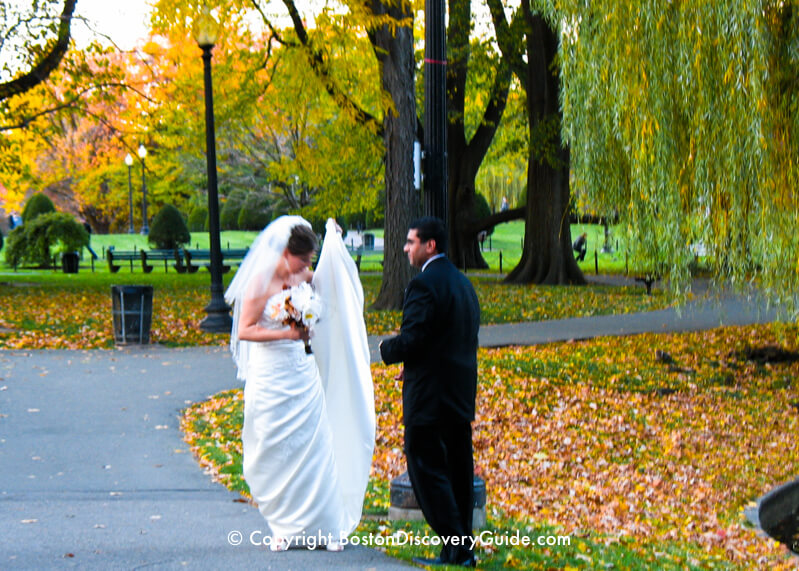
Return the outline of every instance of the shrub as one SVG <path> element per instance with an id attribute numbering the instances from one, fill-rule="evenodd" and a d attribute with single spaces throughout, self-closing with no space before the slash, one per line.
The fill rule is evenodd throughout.
<path id="1" fill-rule="evenodd" d="M 221 210 L 220 215 L 220 226 L 221 230 L 238 230 L 238 220 L 241 208 L 246 199 L 246 191 L 242 190 L 235 190 L 230 193 Z"/>
<path id="2" fill-rule="evenodd" d="M 74 219 L 70 214 L 52 212 L 47 214 L 42 214 L 16 228 L 9 234 L 8 245 L 5 251 L 6 262 L 14 266 L 24 263 L 32 263 L 44 267 L 49 267 L 53 255 L 58 252 L 69 252 L 78 251 L 89 245 L 89 236 L 83 225 Z"/>
<path id="3" fill-rule="evenodd" d="M 50 198 L 41 193 L 37 193 L 30 197 L 30 198 L 25 205 L 22 215 L 23 223 L 27 224 L 40 215 L 55 212 L 56 210 Z"/>
<path id="4" fill-rule="evenodd" d="M 273 214 L 273 209 L 271 204 L 267 195 L 253 191 L 248 194 L 246 199 L 240 209 L 238 219 L 238 229 L 260 231 L 271 222 Z"/>
<path id="5" fill-rule="evenodd" d="M 148 242 L 152 245 L 159 249 L 176 249 L 185 244 L 190 243 L 190 233 L 182 215 L 174 206 L 168 204 L 163 206 L 153 220 L 150 229 L 148 236 Z"/>
<path id="6" fill-rule="evenodd" d="M 193 232 L 202 232 L 208 230 L 209 218 L 208 208 L 202 204 L 194 207 L 189 215 L 187 224 L 190 231 Z"/>

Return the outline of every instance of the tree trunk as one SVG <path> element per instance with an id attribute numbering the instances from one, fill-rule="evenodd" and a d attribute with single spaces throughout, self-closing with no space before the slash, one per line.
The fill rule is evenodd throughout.
<path id="1" fill-rule="evenodd" d="M 474 205 L 475 201 L 475 178 L 496 132 L 506 105 L 512 70 L 503 57 L 498 63 L 489 99 L 479 127 L 467 142 L 465 121 L 466 107 L 466 88 L 470 62 L 470 41 L 469 34 L 472 17 L 470 0 L 449 0 L 449 24 L 447 34 L 447 58 L 448 62 L 447 85 L 448 128 L 447 169 L 448 175 L 449 257 L 458 267 L 481 269 L 489 267 L 482 256 L 474 227 L 476 222 Z"/>
<path id="2" fill-rule="evenodd" d="M 449 183 L 450 207 L 450 242 L 448 255 L 453 263 L 457 266 L 464 269 L 487 269 L 488 265 L 482 256 L 476 234 L 472 230 L 477 220 L 474 215 L 475 191 L 474 186 L 477 164 L 474 172 L 468 173 L 464 178 L 451 176 Z"/>
<path id="3" fill-rule="evenodd" d="M 385 175 L 386 197 L 384 235 L 384 255 L 382 284 L 377 297 L 370 309 L 377 310 L 402 309 L 405 287 L 413 275 L 413 271 L 403 250 L 409 225 L 419 212 L 419 203 L 413 180 L 413 147 L 417 125 L 415 96 L 413 38 L 411 27 L 401 26 L 392 31 L 385 26 L 369 35 L 380 63 L 383 89 L 391 95 L 394 107 L 384 115 L 384 140 L 386 156 Z M 397 21 L 411 17 L 411 13 L 403 13 L 401 6 L 392 6 L 388 11 Z M 386 8 L 378 1 L 373 1 L 374 14 L 386 13 Z"/>
<path id="4" fill-rule="evenodd" d="M 563 284 L 585 284 L 585 279 L 573 256 L 568 210 L 569 204 L 569 151 L 563 147 L 560 135 L 559 81 L 555 59 L 557 52 L 557 35 L 549 27 L 543 17 L 526 9 L 528 29 L 526 37 L 527 59 L 527 107 L 530 135 L 530 146 L 528 166 L 524 248 L 519 264 L 504 280 L 511 283 Z"/>

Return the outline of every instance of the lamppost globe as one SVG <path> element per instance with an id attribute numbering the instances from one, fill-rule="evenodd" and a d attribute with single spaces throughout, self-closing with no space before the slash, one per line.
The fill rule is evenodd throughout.
<path id="1" fill-rule="evenodd" d="M 131 171 L 134 160 L 131 154 L 129 152 L 125 158 L 125 163 L 128 168 L 128 175 L 129 197 L 129 226 L 128 233 L 131 234 L 135 233 L 133 221 L 133 201 L 132 190 Z"/>
<path id="2" fill-rule="evenodd" d="M 143 160 L 144 160 L 147 155 L 147 151 L 143 144 L 140 144 L 140 145 L 137 152 L 139 157 Z"/>
<path id="3" fill-rule="evenodd" d="M 216 42 L 219 28 L 219 24 L 213 16 L 208 6 L 204 6 L 201 13 L 196 20 L 193 32 L 196 41 L 201 49 L 212 48 Z"/>
<path id="4" fill-rule="evenodd" d="M 211 64 L 211 53 L 217 38 L 218 24 L 206 5 L 195 21 L 194 36 L 202 52 L 204 76 L 206 123 L 206 145 L 209 225 L 211 292 L 211 301 L 205 309 L 207 315 L 200 325 L 201 330 L 208 332 L 229 332 L 231 328 L 230 308 L 224 300 L 222 281 L 222 260 L 220 230 L 214 121 Z"/>

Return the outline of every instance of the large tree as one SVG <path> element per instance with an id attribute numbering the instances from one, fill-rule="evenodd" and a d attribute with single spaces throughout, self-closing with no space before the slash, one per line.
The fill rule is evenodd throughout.
<path id="1" fill-rule="evenodd" d="M 501 0 L 489 0 L 499 45 L 526 93 L 529 139 L 524 248 L 520 262 L 505 279 L 510 283 L 585 284 L 585 279 L 572 254 L 569 213 L 570 189 L 570 152 L 561 139 L 560 72 L 557 59 L 559 44 L 558 27 L 527 0 L 522 0 L 511 23 L 507 21 Z M 505 213 L 505 218 L 509 218 L 516 213 Z M 500 220 L 503 216 L 496 216 L 491 222 Z"/>
<path id="2" fill-rule="evenodd" d="M 490 42 L 482 43 L 471 35 L 473 17 L 471 0 L 449 0 L 447 39 L 447 138 L 448 204 L 450 235 L 449 257 L 462 268 L 487 268 L 481 254 L 477 237 L 479 230 L 475 206 L 475 179 L 499 125 L 506 105 L 511 76 L 510 66 L 503 57 L 491 57 Z M 467 100 L 474 108 L 467 110 Z M 474 55 L 482 56 L 476 61 Z"/>
<path id="3" fill-rule="evenodd" d="M 386 198 L 384 236 L 384 259 L 383 276 L 380 292 L 371 309 L 397 309 L 402 306 L 405 287 L 413 275 L 403 251 L 407 230 L 419 207 L 413 181 L 413 148 L 417 122 L 414 79 L 413 31 L 411 6 L 409 2 L 384 3 L 379 0 L 372 0 L 370 6 L 373 14 L 390 18 L 394 25 L 386 23 L 372 27 L 369 35 L 381 70 L 382 89 L 391 97 L 391 104 L 384 113 L 383 124 L 383 137 L 385 149 L 385 186 Z"/>
<path id="4" fill-rule="evenodd" d="M 708 2 L 601 0 L 588 4 L 576 1 L 558 4 L 563 30 L 560 54 L 563 82 L 564 133 L 573 150 L 573 176 L 576 184 L 606 209 L 617 208 L 634 257 L 678 286 L 688 284 L 696 253 L 708 252 L 713 274 L 727 282 L 747 284 L 756 277 L 763 289 L 795 309 L 799 287 L 799 244 L 796 229 L 799 218 L 799 169 L 799 85 L 799 2 L 770 0 L 753 4 L 731 0 Z"/>

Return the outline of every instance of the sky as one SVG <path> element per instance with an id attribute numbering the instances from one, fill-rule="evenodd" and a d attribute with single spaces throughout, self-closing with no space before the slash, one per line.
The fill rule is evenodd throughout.
<path id="1" fill-rule="evenodd" d="M 90 26 L 100 33 L 109 36 L 121 49 L 128 50 L 134 47 L 139 40 L 146 37 L 148 28 L 147 23 L 151 5 L 145 0 L 78 0 L 76 10 L 77 14 L 87 19 Z M 91 41 L 92 33 L 86 25 L 76 21 L 73 25 L 73 36 L 79 48 L 85 46 Z"/>

